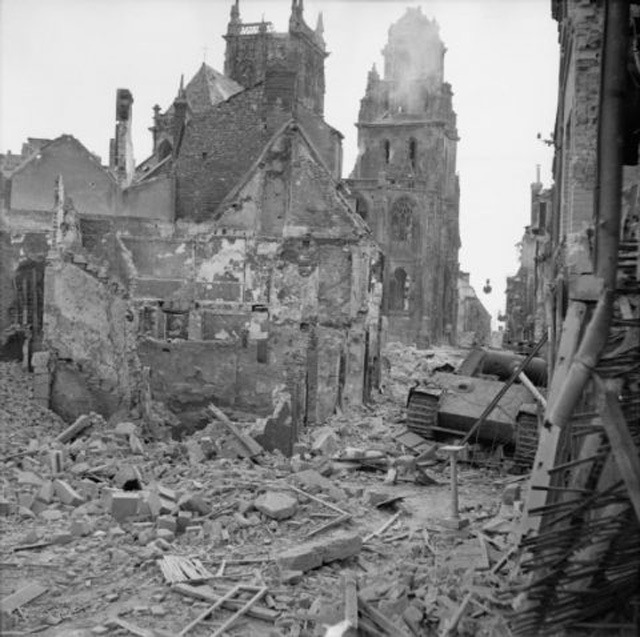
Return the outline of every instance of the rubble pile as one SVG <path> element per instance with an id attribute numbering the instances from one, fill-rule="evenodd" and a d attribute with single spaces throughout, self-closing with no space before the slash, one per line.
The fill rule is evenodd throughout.
<path id="1" fill-rule="evenodd" d="M 304 433 L 290 458 L 263 451 L 246 433 L 251 428 L 213 416 L 206 428 L 182 440 L 152 438 L 142 423 L 125 419 L 106 421 L 97 414 L 85 414 L 70 426 L 30 401 L 30 376 L 11 363 L 0 367 L 4 443 L 0 503 L 1 556 L 0 608 L 3 634 L 37 633 L 44 636 L 139 635 L 148 637 L 184 634 L 289 637 L 332 635 L 506 635 L 507 602 L 500 595 L 510 585 L 521 480 L 461 465 L 458 473 L 460 514 L 469 523 L 459 531 L 446 526 L 451 504 L 447 456 L 432 443 L 418 468 L 415 450 L 401 442 L 403 406 L 384 395 L 378 404 L 338 413 L 325 425 Z"/>
<path id="2" fill-rule="evenodd" d="M 445 346 L 426 350 L 396 342 L 392 342 L 386 345 L 383 351 L 383 388 L 390 398 L 402 405 L 406 402 L 407 394 L 409 388 L 426 379 L 435 371 L 455 371 L 463 361 L 468 351 Z"/>

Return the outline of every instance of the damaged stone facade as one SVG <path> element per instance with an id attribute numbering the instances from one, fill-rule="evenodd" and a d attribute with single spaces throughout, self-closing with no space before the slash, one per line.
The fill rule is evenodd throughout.
<path id="1" fill-rule="evenodd" d="M 551 323 L 550 280 L 552 273 L 552 252 L 551 247 L 553 188 L 545 189 L 538 178 L 531 186 L 531 222 L 526 227 L 521 241 L 518 245 L 520 266 L 516 275 L 507 278 L 506 287 L 506 297 L 505 326 L 503 338 L 503 345 L 508 348 L 519 349 L 530 347 L 539 340 Z"/>
<path id="2" fill-rule="evenodd" d="M 472 347 L 491 344 L 491 315 L 478 297 L 473 287 L 470 283 L 470 273 L 460 271 L 458 281 L 458 307 L 456 332 L 457 344 L 462 347 Z"/>
<path id="3" fill-rule="evenodd" d="M 362 404 L 379 382 L 382 282 L 382 255 L 365 222 L 352 208 L 340 179 L 341 135 L 321 118 L 324 87 L 322 24 L 313 32 L 303 21 L 302 4 L 294 3 L 288 33 L 275 33 L 269 23 L 242 24 L 237 3 L 231 9 L 225 68 L 233 77 L 226 77 L 204 64 L 165 111 L 154 107 L 153 154 L 134 168 L 131 135 L 132 93 L 119 88 L 116 99 L 116 130 L 107 167 L 67 134 L 26 152 L 21 162 L 4 162 L 1 241 L 12 246 L 2 259 L 3 285 L 12 280 L 9 299 L 3 295 L 3 331 L 12 324 L 33 330 L 30 342 L 51 353 L 51 405 L 67 419 L 92 410 L 108 416 L 120 410 L 141 409 L 145 392 L 167 405 L 188 427 L 206 422 L 209 402 L 260 415 L 277 430 L 272 439 L 262 439 L 263 446 L 289 452 L 300 427 L 323 421 L 341 406 Z M 242 75 L 252 57 L 256 75 Z M 30 267 L 34 272 L 23 286 L 20 275 Z M 258 60 L 266 40 L 270 54 Z"/>
<path id="4" fill-rule="evenodd" d="M 454 340 L 456 327 L 459 236 L 459 185 L 456 173 L 456 150 L 458 138 L 451 86 L 443 80 L 445 47 L 440 38 L 438 25 L 417 8 L 407 10 L 404 16 L 389 29 L 388 41 L 384 49 L 384 73 L 382 78 L 375 67 L 370 71 L 357 125 L 359 154 L 349 183 L 354 190 L 358 212 L 367 222 L 385 254 L 383 313 L 388 323 L 388 338 L 422 347 L 438 341 L 449 342 Z"/>
<path id="5" fill-rule="evenodd" d="M 514 325 L 529 342 L 548 335 L 547 356 L 552 373 L 521 531 L 528 564 L 522 570 L 528 579 L 513 622 L 513 635 L 582 634 L 587 626 L 603 634 L 611 626 L 628 626 L 629 635 L 638 633 L 637 610 L 639 601 L 640 473 L 638 464 L 640 365 L 638 330 L 640 324 L 639 263 L 640 214 L 638 153 L 640 138 L 640 3 L 633 1 L 555 0 L 551 3 L 552 16 L 557 22 L 560 47 L 560 78 L 554 143 L 553 188 L 549 192 L 534 184 L 534 207 L 548 201 L 546 221 L 527 227 L 518 284 L 512 297 L 528 315 L 525 325 Z"/>

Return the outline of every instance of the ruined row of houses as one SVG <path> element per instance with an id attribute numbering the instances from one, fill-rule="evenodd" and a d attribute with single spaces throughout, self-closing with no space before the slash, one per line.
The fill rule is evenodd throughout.
<path id="1" fill-rule="evenodd" d="M 597 170 L 598 122 L 601 99 L 601 51 L 605 8 L 587 0 L 562 1 L 553 0 L 553 15 L 558 22 L 560 47 L 560 89 L 555 127 L 551 140 L 544 140 L 554 148 L 553 185 L 544 189 L 539 173 L 531 186 L 530 223 L 526 226 L 520 244 L 520 266 L 515 275 L 506 279 L 505 341 L 509 347 L 531 346 L 547 331 L 560 323 L 570 295 L 568 290 L 584 275 L 594 272 L 594 221 L 597 210 Z M 629 87 L 622 105 L 624 120 L 622 203 L 622 242 L 638 240 L 640 221 L 640 175 L 637 162 L 640 134 L 639 59 L 637 51 L 639 26 L 637 16 L 630 20 L 629 57 Z M 630 2 L 632 9 L 637 12 L 637 2 Z"/>
<path id="2" fill-rule="evenodd" d="M 116 129 L 107 167 L 70 134 L 51 140 L 30 138 L 19 155 L 2 155 L 2 191 L 0 332 L 11 325 L 29 326 L 42 399 L 68 419 L 91 409 L 108 415 L 140 403 L 140 393 L 150 392 L 187 422 L 197 422 L 209 401 L 267 416 L 286 396 L 292 432 L 277 444 L 285 451 L 295 436 L 295 425 L 321 422 L 339 406 L 362 403 L 379 383 L 380 347 L 384 338 L 424 345 L 455 340 L 458 317 L 458 179 L 455 173 L 457 134 L 451 87 L 443 79 L 444 49 L 436 23 L 412 8 L 389 30 L 383 77 L 371 70 L 358 121 L 359 155 L 351 179 L 342 180 L 342 135 L 324 120 L 326 50 L 321 15 L 314 30 L 304 22 L 303 0 L 293 0 L 287 33 L 277 33 L 270 22 L 242 22 L 238 0 L 231 7 L 223 75 L 204 63 L 166 109 L 153 108 L 153 154 L 135 166 L 131 135 L 133 96 L 127 88 L 116 91 Z M 473 319 L 463 319 L 473 293 L 466 289 L 461 324 L 473 333 Z"/>
<path id="3" fill-rule="evenodd" d="M 554 150 L 553 185 L 545 189 L 538 178 L 531 188 L 531 220 L 523 235 L 520 270 L 507 281 L 506 331 L 511 347 L 524 348 L 546 341 L 547 357 L 552 373 L 522 525 L 523 571 L 528 575 L 527 589 L 521 594 L 512 632 L 519 637 L 546 635 L 637 635 L 640 628 L 640 407 L 640 168 L 640 2 L 636 0 L 552 0 L 551 15 L 557 21 L 560 57 L 557 114 L 551 142 Z"/>

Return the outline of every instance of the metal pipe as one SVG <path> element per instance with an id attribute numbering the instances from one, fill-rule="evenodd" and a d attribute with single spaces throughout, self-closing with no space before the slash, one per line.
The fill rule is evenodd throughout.
<path id="1" fill-rule="evenodd" d="M 598 183 L 595 268 L 597 275 L 603 279 L 604 290 L 585 333 L 556 402 L 547 410 L 546 421 L 561 428 L 567 424 L 581 396 L 585 386 L 606 344 L 612 317 L 614 293 L 616 288 L 617 266 L 620 228 L 623 150 L 623 131 L 622 110 L 626 85 L 626 63 L 629 21 L 629 0 L 611 0 L 605 3 L 605 16 L 603 59 L 601 73 L 601 106 L 599 120 L 598 153 Z"/>

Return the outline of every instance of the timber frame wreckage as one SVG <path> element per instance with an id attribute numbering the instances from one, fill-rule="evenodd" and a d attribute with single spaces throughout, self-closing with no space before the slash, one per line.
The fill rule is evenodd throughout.
<path id="1" fill-rule="evenodd" d="M 116 131 L 108 170 L 71 135 L 48 140 L 30 138 L 20 157 L 3 156 L 0 232 L 0 320 L 13 314 L 31 328 L 36 397 L 70 420 L 93 409 L 109 416 L 131 406 L 148 418 L 152 396 L 160 396 L 193 427 L 211 399 L 263 416 L 264 431 L 256 436 L 264 448 L 290 453 L 299 425 L 322 422 L 340 405 L 361 405 L 379 381 L 383 323 L 392 319 L 391 333 L 427 343 L 450 335 L 458 318 L 452 284 L 458 277 L 458 186 L 455 174 L 456 118 L 440 64 L 436 65 L 427 112 L 385 116 L 399 39 L 390 38 L 383 80 L 372 69 L 358 122 L 362 154 L 349 181 L 341 180 L 341 136 L 323 118 L 325 50 L 321 20 L 314 31 L 302 19 L 303 0 L 293 0 L 288 34 L 275 34 L 269 22 L 241 23 L 237 0 L 228 26 L 225 76 L 204 65 L 165 111 L 155 108 L 152 155 L 136 167 L 131 154 L 131 92 L 118 89 Z M 514 636 L 639 634 L 640 622 L 640 170 L 640 0 L 552 0 L 552 14 L 558 25 L 561 58 L 556 126 L 549 144 L 555 148 L 553 188 L 532 185 L 532 219 L 524 234 L 521 268 L 507 283 L 507 345 L 535 353 L 545 348 L 551 378 L 545 407 L 532 411 L 538 441 L 530 453 L 531 482 L 520 530 L 521 568 L 528 578 L 517 594 L 512 626 Z M 419 219 L 428 216 L 454 250 L 440 265 L 440 289 L 423 271 L 423 252 L 406 256 L 394 241 L 413 241 L 421 249 Z M 409 10 L 395 32 L 428 30 L 427 47 L 444 53 L 436 27 L 416 10 Z M 448 148 L 448 160 L 419 157 L 419 149 L 430 144 Z M 421 158 L 438 164 L 438 184 L 426 184 Z M 430 300 L 442 300 L 443 315 L 426 315 Z M 441 119 L 438 131 L 420 126 L 433 115 Z M 443 372 L 441 383 L 457 383 Z M 478 420 L 463 438 L 469 441 Z"/>

